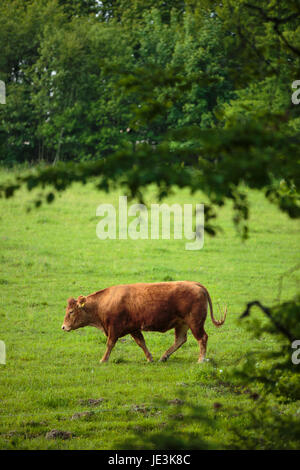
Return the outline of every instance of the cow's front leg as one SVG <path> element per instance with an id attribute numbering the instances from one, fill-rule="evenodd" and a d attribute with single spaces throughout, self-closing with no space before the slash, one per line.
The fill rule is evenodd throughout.
<path id="1" fill-rule="evenodd" d="M 118 338 L 112 337 L 108 337 L 107 342 L 107 347 L 105 353 L 100 362 L 101 363 L 107 362 L 109 358 L 111 352 L 113 348 L 116 343 Z"/>
<path id="2" fill-rule="evenodd" d="M 153 362 L 153 358 L 146 345 L 143 334 L 139 331 L 135 331 L 137 332 L 131 333 L 131 335 L 137 344 L 142 348 L 144 352 L 148 362 Z"/>

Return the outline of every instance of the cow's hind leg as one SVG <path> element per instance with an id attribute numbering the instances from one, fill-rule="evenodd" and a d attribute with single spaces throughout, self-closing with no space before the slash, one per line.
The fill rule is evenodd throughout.
<path id="1" fill-rule="evenodd" d="M 146 345 L 143 334 L 139 331 L 135 331 L 137 332 L 131 333 L 131 335 L 137 344 L 141 347 L 144 352 L 148 362 L 153 362 L 153 358 Z"/>
<path id="2" fill-rule="evenodd" d="M 108 337 L 107 342 L 107 347 L 105 353 L 102 358 L 100 362 L 101 363 L 107 362 L 109 358 L 111 351 L 116 343 L 118 338 L 112 337 Z"/>
<path id="3" fill-rule="evenodd" d="M 206 352 L 206 348 L 207 344 L 208 336 L 203 327 L 202 337 L 198 340 L 198 342 L 200 350 L 198 362 L 199 363 L 203 362 L 205 358 Z"/>
<path id="4" fill-rule="evenodd" d="M 193 335 L 198 342 L 200 351 L 199 356 L 198 363 L 200 363 L 204 361 L 206 353 L 206 348 L 208 336 L 205 331 L 204 329 L 204 325 L 203 324 L 200 326 L 195 328 L 194 325 L 191 329 Z"/>
<path id="5" fill-rule="evenodd" d="M 179 327 L 175 327 L 175 341 L 173 345 L 166 351 L 165 352 L 160 359 L 160 361 L 166 361 L 169 357 L 172 354 L 182 346 L 187 340 L 187 332 L 189 328 L 189 326 L 185 324 Z"/>
<path id="6" fill-rule="evenodd" d="M 208 336 L 204 330 L 204 326 L 207 314 L 207 302 L 205 298 L 205 301 L 200 303 L 196 303 L 193 308 L 187 321 L 191 330 L 193 335 L 197 341 L 199 345 L 200 353 L 199 352 L 198 364 L 204 361 L 206 353 L 206 348 Z"/>

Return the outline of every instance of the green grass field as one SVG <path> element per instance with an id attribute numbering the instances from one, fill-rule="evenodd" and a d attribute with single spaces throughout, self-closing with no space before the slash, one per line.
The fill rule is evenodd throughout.
<path id="1" fill-rule="evenodd" d="M 0 449 L 112 449 L 126 447 L 123 440 L 132 439 L 135 443 L 164 430 L 172 413 L 179 418 L 171 420 L 174 437 L 178 430 L 198 436 L 213 447 L 230 448 L 232 444 L 232 425 L 247 427 L 247 411 L 256 404 L 247 394 L 238 393 L 235 387 L 227 386 L 224 378 L 231 367 L 240 364 L 249 352 L 276 348 L 275 342 L 268 337 L 257 340 L 237 321 L 247 301 L 257 299 L 269 306 L 276 301 L 279 276 L 295 264 L 299 242 L 299 225 L 280 213 L 257 192 L 251 192 L 250 240 L 242 243 L 232 223 L 232 211 L 229 203 L 219 211 L 219 224 L 224 231 L 215 238 L 206 236 L 204 247 L 201 251 L 185 251 L 186 240 L 99 240 L 96 236 L 96 207 L 104 201 L 118 205 L 119 191 L 107 195 L 97 191 L 91 186 L 74 185 L 51 204 L 25 212 L 35 195 L 24 190 L 11 200 L 0 200 L 0 253 L 1 267 L 0 340 L 5 341 L 7 352 L 6 365 L 0 365 Z M 208 288 L 218 317 L 217 302 L 222 308 L 228 303 L 228 315 L 225 325 L 218 330 L 207 317 L 206 329 L 209 336 L 207 356 L 210 361 L 197 365 L 198 345 L 189 331 L 187 343 L 165 363 L 157 362 L 162 353 L 173 343 L 173 331 L 162 334 L 150 332 L 145 334 L 146 343 L 154 358 L 154 364 L 147 363 L 142 351 L 129 336 L 118 342 L 112 353 L 109 363 L 100 365 L 99 361 L 105 349 L 105 336 L 94 328 L 86 328 L 69 333 L 61 331 L 67 297 L 89 294 L 104 287 L 123 283 L 148 282 L 183 279 L 200 281 Z M 194 421 L 185 417 L 186 407 L 167 402 L 177 398 L 203 408 L 215 426 L 206 426 L 202 420 Z M 193 196 L 179 190 L 163 202 L 180 204 L 206 202 L 200 193 Z M 71 432 L 71 439 L 46 439 L 46 434 L 53 429 Z M 290 297 L 296 290 L 295 283 L 287 279 L 283 286 L 282 299 Z M 156 202 L 150 189 L 145 201 Z M 87 400 L 100 398 L 104 400 L 93 406 Z M 85 411 L 93 412 L 73 419 L 73 415 Z M 9 172 L 1 171 L 0 179 L 8 178 Z M 286 410 L 295 405 L 280 405 Z M 222 405 L 217 411 L 214 406 L 216 402 Z"/>

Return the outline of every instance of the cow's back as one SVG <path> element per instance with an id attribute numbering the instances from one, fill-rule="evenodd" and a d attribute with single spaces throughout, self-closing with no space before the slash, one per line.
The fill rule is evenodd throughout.
<path id="1" fill-rule="evenodd" d="M 190 312 L 194 304 L 206 298 L 202 286 L 195 282 L 187 281 L 174 281 L 172 282 L 150 283 L 142 283 L 114 286 L 108 288 L 104 290 L 99 298 L 100 308 L 109 326 L 114 326 L 120 330 L 124 335 L 131 331 L 138 330 L 159 331 L 163 332 L 175 327 L 175 326 L 185 322 L 185 318 Z"/>

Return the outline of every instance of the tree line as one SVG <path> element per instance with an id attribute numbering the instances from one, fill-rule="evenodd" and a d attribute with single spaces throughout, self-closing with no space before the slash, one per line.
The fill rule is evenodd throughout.
<path id="1" fill-rule="evenodd" d="M 258 189 L 274 204 L 292 218 L 300 217 L 299 192 L 300 105 L 292 101 L 293 83 L 300 78 L 300 40 L 299 29 L 300 5 L 298 0 L 225 0 L 221 2 L 212 0 L 152 0 L 114 1 L 2 0 L 0 7 L 0 79 L 6 83 L 7 95 L 6 105 L 0 106 L 0 160 L 4 164 L 49 162 L 0 185 L 0 195 L 11 198 L 20 187 L 47 189 L 44 196 L 48 202 L 53 201 L 56 191 L 63 191 L 75 181 L 84 183 L 93 177 L 99 189 L 109 190 L 117 182 L 131 195 L 143 200 L 143 189 L 152 182 L 157 185 L 159 198 L 163 198 L 174 185 L 195 191 L 200 189 L 208 196 L 210 204 L 206 205 L 205 230 L 214 235 L 214 208 L 232 200 L 234 220 L 243 237 L 247 237 L 249 213 L 246 187 Z M 282 402 L 299 400 L 300 382 L 299 368 L 291 360 L 291 342 L 300 339 L 300 300 L 297 296 L 286 302 L 277 301 L 274 306 L 266 306 L 257 299 L 249 299 L 244 317 L 251 317 L 251 308 L 257 306 L 270 322 L 259 324 L 255 320 L 250 328 L 259 335 L 267 333 L 276 336 L 278 348 L 258 364 L 252 357 L 235 373 L 239 381 L 247 385 L 261 382 L 264 395 L 249 418 L 249 429 L 236 429 L 238 448 L 259 448 L 262 433 L 268 436 L 266 448 L 297 447 L 300 436 L 299 417 L 274 412 L 271 405 L 273 397 Z M 178 445 L 170 448 L 190 448 L 192 441 L 175 443 L 171 433 L 165 436 L 167 446 Z M 193 445 L 202 447 L 198 440 Z M 43 201 L 39 196 L 37 207 Z"/>
<path id="2" fill-rule="evenodd" d="M 223 46 L 227 33 L 222 29 L 219 17 L 209 10 L 197 14 L 183 2 L 102 2 L 102 7 L 95 1 L 83 2 L 49 0 L 24 2 L 17 0 L 5 1 L 0 5 L 0 42 L 1 48 L 0 77 L 7 85 L 7 105 L 1 108 L 0 153 L 1 162 L 10 163 L 67 160 L 84 161 L 102 158 L 124 145 L 133 146 L 141 142 L 158 143 L 167 129 L 179 129 L 186 125 L 196 124 L 202 129 L 217 126 L 216 110 L 219 106 L 233 97 L 234 85 L 229 73 L 230 51 L 224 52 Z M 157 87 L 150 87 L 147 104 L 137 89 L 126 95 L 119 82 L 122 77 L 140 73 L 138 69 L 149 66 L 160 75 L 160 67 L 175 74 L 180 72 L 187 84 L 193 81 L 187 89 L 178 89 L 174 80 L 173 87 L 166 87 L 163 82 Z M 136 122 L 133 107 L 146 105 L 157 111 L 167 104 L 168 108 L 164 115 L 145 124 Z"/>

